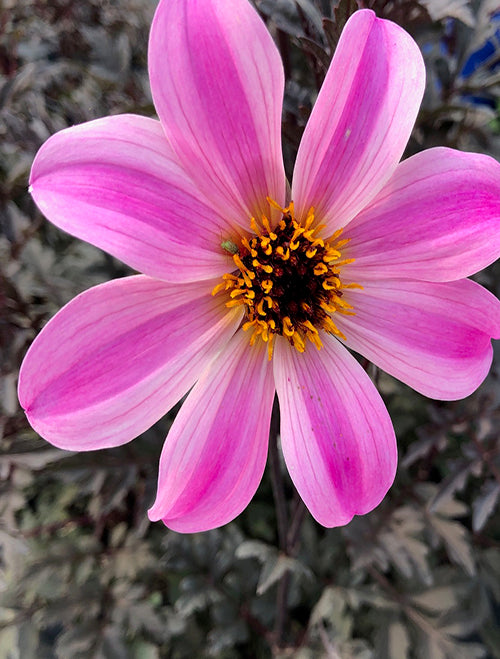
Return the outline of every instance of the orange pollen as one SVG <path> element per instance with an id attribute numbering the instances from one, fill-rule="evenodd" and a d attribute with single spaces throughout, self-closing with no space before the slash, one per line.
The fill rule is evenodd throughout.
<path id="1" fill-rule="evenodd" d="M 235 242 L 231 239 L 224 240 L 220 246 L 233 257 L 234 269 L 222 277 L 222 281 L 212 291 L 212 295 L 223 294 L 227 297 L 226 307 L 243 306 L 245 314 L 242 329 L 250 332 L 250 345 L 260 339 L 267 343 L 269 359 L 271 359 L 276 335 L 284 336 L 299 352 L 304 352 L 308 341 L 320 349 L 322 345 L 319 329 L 342 338 L 346 338 L 331 319 L 335 313 L 353 315 L 353 307 L 344 298 L 344 289 L 363 287 L 355 283 L 343 284 L 340 277 L 341 267 L 355 260 L 342 257 L 342 250 L 349 240 L 341 238 L 342 230 L 338 230 L 331 236 L 326 238 L 319 235 L 325 227 L 315 222 L 314 208 L 310 209 L 303 221 L 295 219 L 293 201 L 287 208 L 282 208 L 268 197 L 269 204 L 281 212 L 282 218 L 274 226 L 265 215 L 258 221 L 252 217 L 250 224 L 251 233 Z"/>

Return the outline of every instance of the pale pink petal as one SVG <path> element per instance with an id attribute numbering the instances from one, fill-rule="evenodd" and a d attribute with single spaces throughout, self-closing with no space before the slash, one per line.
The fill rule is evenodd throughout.
<path id="1" fill-rule="evenodd" d="M 390 177 L 401 157 L 411 132 L 423 94 L 425 81 L 425 69 L 421 54 L 415 42 L 403 29 L 390 21 L 378 19 L 371 10 L 363 10 L 355 13 L 348 21 L 341 35 L 334 57 L 304 133 L 297 157 L 292 188 L 297 215 L 301 216 L 313 205 L 320 222 L 326 222 L 330 231 L 344 225 L 369 203 Z"/>
<path id="2" fill-rule="evenodd" d="M 280 204 L 284 203 L 285 179 L 281 150 L 281 118 L 284 76 L 279 54 L 266 27 L 247 0 L 163 0 L 158 6 L 152 25 L 149 48 L 149 71 L 154 102 L 164 129 L 182 165 L 203 192 L 230 221 L 248 231 L 250 218 L 270 209 L 265 200 L 269 195 Z"/>
<path id="3" fill-rule="evenodd" d="M 397 278 L 405 277 L 430 281 L 448 281 L 466 277 L 484 268 L 500 256 L 500 164 L 488 156 L 461 152 L 445 148 L 433 148 L 420 153 L 401 163 L 391 178 L 368 208 L 364 209 L 348 226 L 344 235 L 351 239 L 343 255 L 357 259 L 349 268 L 349 279 Z"/>
<path id="4" fill-rule="evenodd" d="M 323 348 L 319 351 L 309 345 L 305 354 L 300 354 L 281 338 L 275 344 L 274 372 L 281 416 L 281 438 L 283 454 L 291 477 L 298 491 L 311 513 L 319 523 L 327 527 L 346 525 L 355 514 L 366 514 L 378 505 L 393 482 L 397 461 L 396 441 L 390 418 L 381 398 L 365 371 L 340 343 L 330 336 L 322 334 Z"/>
<path id="5" fill-rule="evenodd" d="M 93 121 L 64 130 L 54 135 L 42 146 L 33 164 L 30 181 L 32 194 L 41 211 L 58 227 L 105 250 L 137 270 L 154 277 L 171 281 L 184 282 L 216 277 L 227 271 L 228 255 L 221 249 L 221 241 L 230 235 L 229 225 L 212 209 L 179 166 L 158 121 L 134 115 L 119 115 Z"/>
<path id="6" fill-rule="evenodd" d="M 240 330 L 202 375 L 184 403 L 174 422 L 166 440 L 161 457 L 157 498 L 149 513 L 151 521 L 162 520 L 168 527 L 181 532 L 195 532 L 215 528 L 232 520 L 246 507 L 259 485 L 265 466 L 274 389 L 272 370 L 264 343 L 260 341 L 251 348 L 248 334 Z"/>
<path id="7" fill-rule="evenodd" d="M 354 308 L 355 316 L 335 315 L 335 322 L 346 337 L 345 344 L 363 355 L 384 370 L 425 395 L 436 399 L 453 400 L 462 398 L 472 393 L 486 377 L 492 361 L 491 338 L 500 338 L 500 301 L 485 289 L 469 279 L 454 282 L 436 283 L 392 280 L 363 283 L 364 290 L 347 290 L 345 298 Z"/>
<path id="8" fill-rule="evenodd" d="M 71 301 L 48 323 L 32 344 L 22 365 L 19 380 L 19 399 L 33 428 L 54 445 L 71 450 L 87 450 L 119 445 L 129 441 L 149 427 L 170 409 L 189 389 L 205 367 L 235 332 L 241 318 L 241 313 L 228 312 L 221 301 L 207 293 L 205 284 L 170 285 L 141 275 L 112 281 L 88 290 Z"/>

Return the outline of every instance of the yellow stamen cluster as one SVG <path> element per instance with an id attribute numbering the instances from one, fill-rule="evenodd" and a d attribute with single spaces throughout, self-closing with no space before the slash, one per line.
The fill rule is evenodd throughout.
<path id="1" fill-rule="evenodd" d="M 342 228 L 326 239 L 319 237 L 325 226 L 316 223 L 313 207 L 301 223 L 295 219 L 293 203 L 283 209 L 268 198 L 269 203 L 281 211 L 282 217 L 276 226 L 272 227 L 268 218 L 263 215 L 259 225 L 253 217 L 250 224 L 252 235 L 241 238 L 239 245 L 229 240 L 222 241 L 222 247 L 232 255 L 235 270 L 222 276 L 223 281 L 212 290 L 213 296 L 225 290 L 228 295 L 227 307 L 243 306 L 246 311 L 242 329 L 251 331 L 250 344 L 254 344 L 259 337 L 268 344 L 268 353 L 271 360 L 276 335 L 284 336 L 300 352 L 304 352 L 307 339 L 319 349 L 323 346 L 317 330 L 321 329 L 345 339 L 331 318 L 334 313 L 352 314 L 352 306 L 343 299 L 343 288 L 360 287 L 355 284 L 343 285 L 339 276 L 341 267 L 354 259 L 342 259 L 341 250 L 349 240 L 341 238 Z"/>

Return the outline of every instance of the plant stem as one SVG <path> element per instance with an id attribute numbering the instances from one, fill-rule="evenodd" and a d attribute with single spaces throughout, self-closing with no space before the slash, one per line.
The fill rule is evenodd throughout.
<path id="1" fill-rule="evenodd" d="M 275 397 L 273 407 L 270 428 L 269 457 L 270 457 L 271 479 L 272 487 L 276 510 L 279 548 L 282 552 L 287 553 L 287 537 L 288 519 L 284 488 L 284 482 L 280 462 L 278 446 L 278 439 L 280 423 L 280 417 L 277 397 Z"/>

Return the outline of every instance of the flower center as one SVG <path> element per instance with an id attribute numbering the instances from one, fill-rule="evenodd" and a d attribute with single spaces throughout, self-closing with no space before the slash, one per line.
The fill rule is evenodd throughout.
<path id="1" fill-rule="evenodd" d="M 222 248 L 231 254 L 236 271 L 222 275 L 223 281 L 212 290 L 213 296 L 224 290 L 229 295 L 226 307 L 243 306 L 246 312 L 242 330 L 251 331 L 250 344 L 254 344 L 259 337 L 268 344 L 268 353 L 271 360 L 276 335 L 284 336 L 300 352 L 304 352 L 308 339 L 319 349 L 323 346 L 318 331 L 322 329 L 332 334 L 345 338 L 331 318 L 334 313 L 352 314 L 352 306 L 343 299 L 343 289 L 357 287 L 357 284 L 342 284 L 340 277 L 340 268 L 355 259 L 342 259 L 341 250 L 349 240 L 341 238 L 342 228 L 326 239 L 319 237 L 325 225 L 315 225 L 314 208 L 311 208 L 304 222 L 295 220 L 293 202 L 286 208 L 282 208 L 269 198 L 268 202 L 282 212 L 282 217 L 276 227 L 272 228 L 268 218 L 263 216 L 259 225 L 253 217 L 250 225 L 252 232 L 251 236 L 241 238 L 239 245 L 230 240 L 224 240 L 221 244 Z"/>

